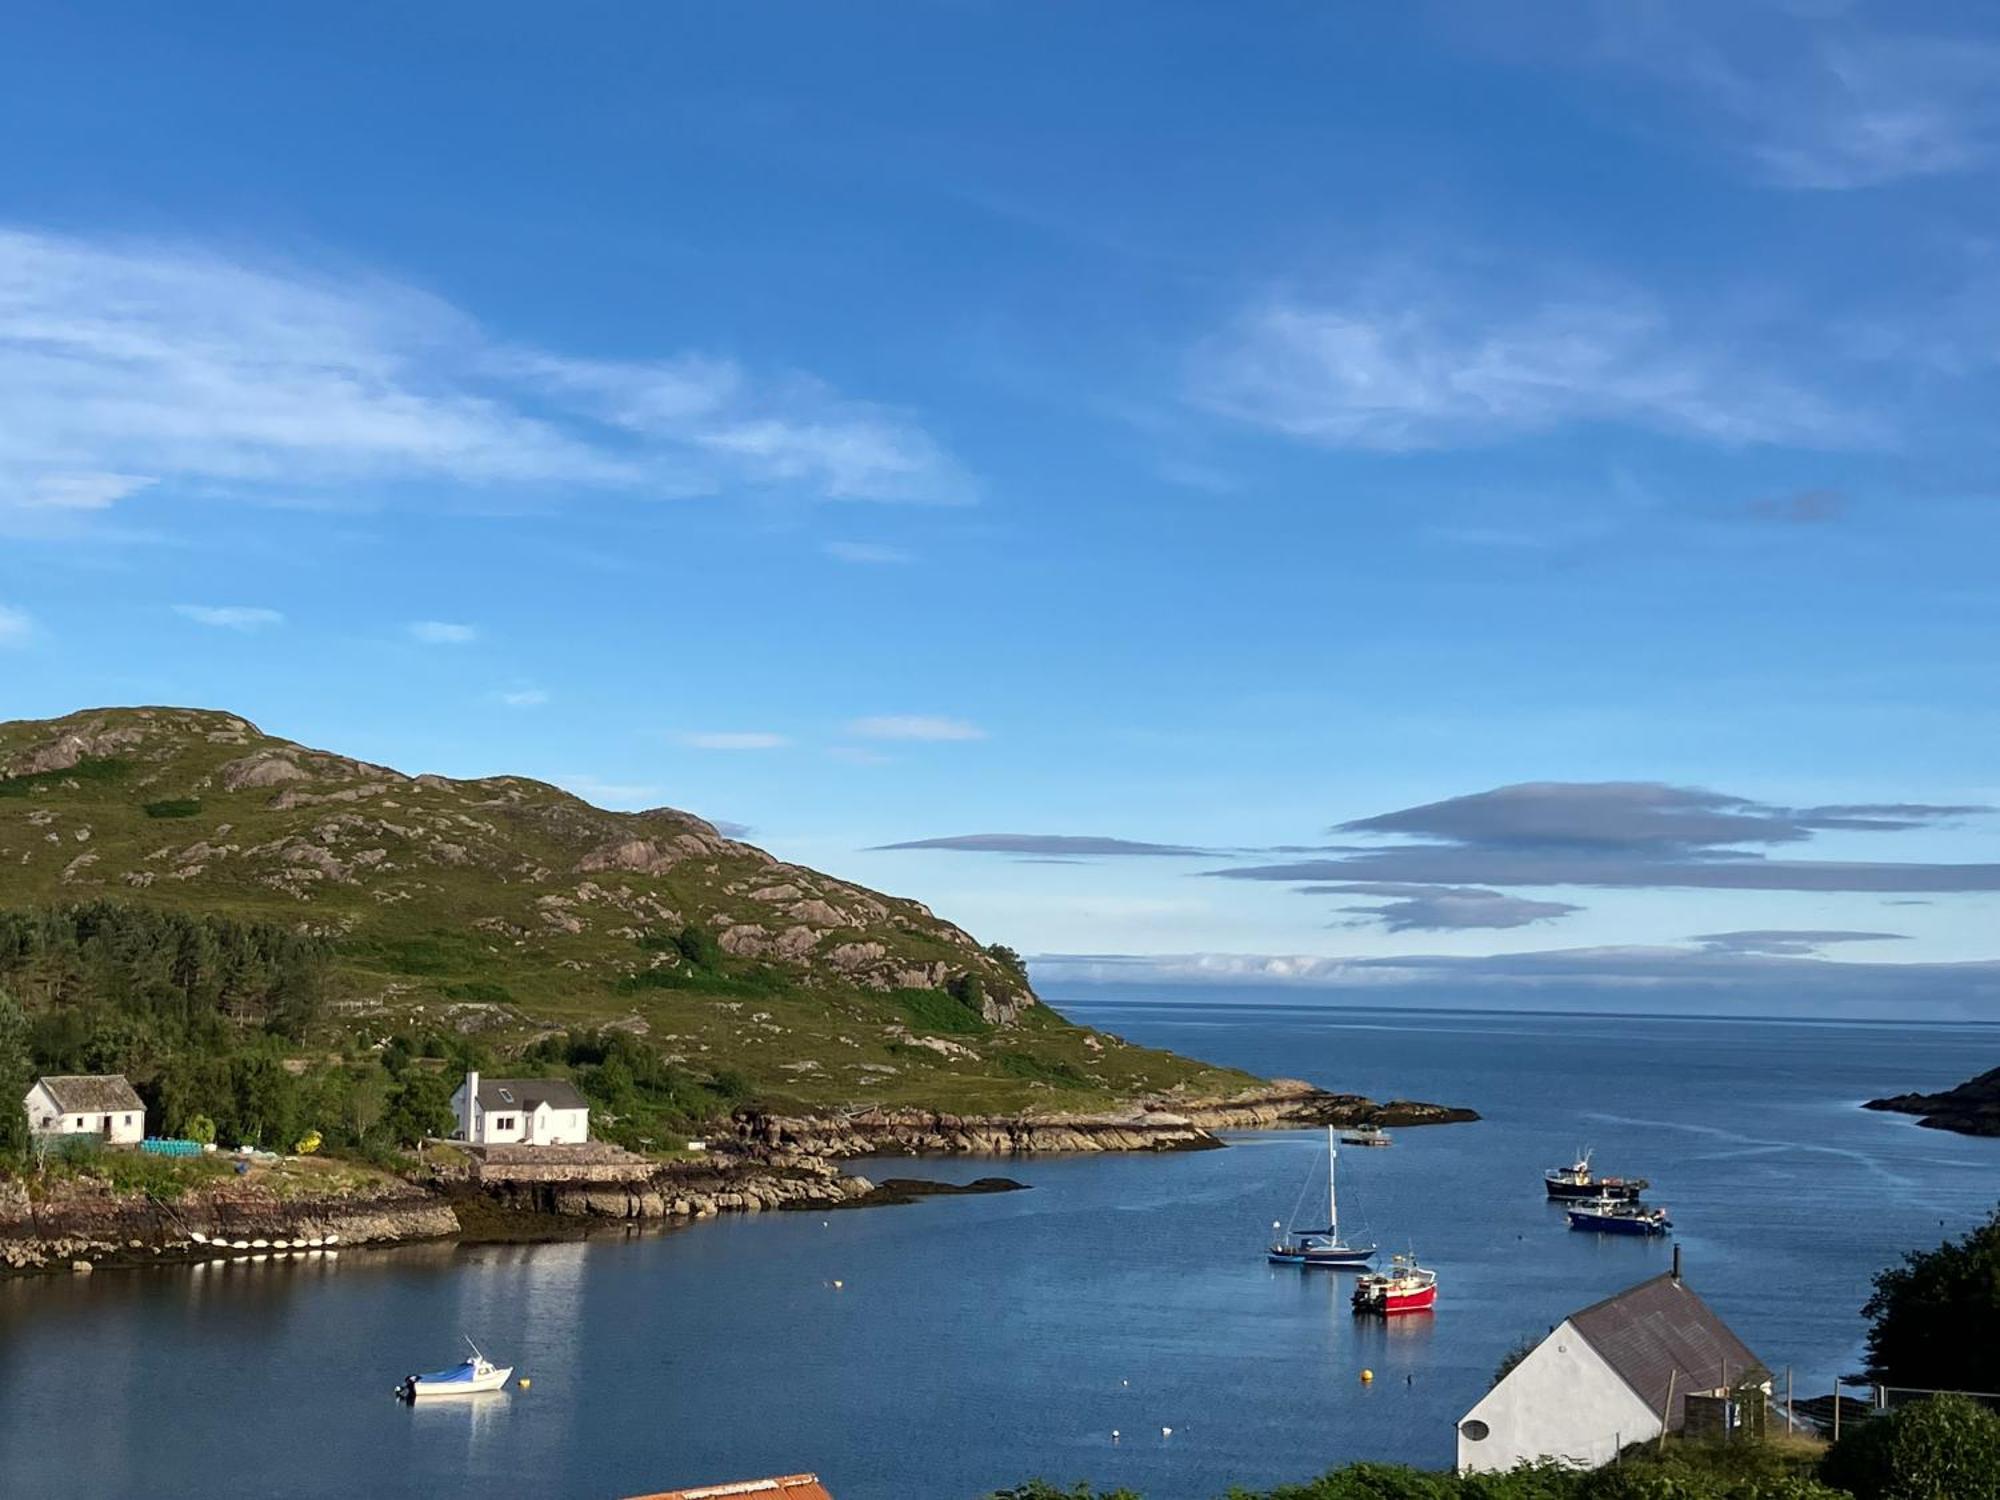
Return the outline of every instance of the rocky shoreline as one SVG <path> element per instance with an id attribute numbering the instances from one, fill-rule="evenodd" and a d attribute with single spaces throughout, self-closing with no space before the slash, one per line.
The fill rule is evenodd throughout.
<path id="1" fill-rule="evenodd" d="M 285 1195 L 234 1181 L 203 1185 L 172 1200 L 71 1180 L 33 1195 L 20 1181 L 0 1181 L 0 1275 L 67 1272 L 269 1254 L 269 1241 L 330 1240 L 341 1249 L 447 1239 L 470 1243 L 566 1238 L 612 1224 L 691 1222 L 725 1213 L 834 1209 L 904 1202 L 930 1193 L 1008 1191 L 1023 1185 L 998 1177 L 961 1187 L 897 1179 L 880 1186 L 840 1168 L 839 1160 L 868 1155 L 1020 1155 L 1088 1151 L 1173 1151 L 1219 1148 L 1216 1130 L 1367 1124 L 1402 1126 L 1477 1120 L 1475 1111 L 1405 1101 L 1376 1102 L 1285 1080 L 1222 1100 L 1156 1100 L 1116 1112 L 1012 1116 L 960 1115 L 936 1111 L 867 1109 L 834 1116 L 740 1113 L 733 1137 L 702 1159 L 659 1163 L 606 1148 L 577 1148 L 574 1162 L 548 1151 L 528 1159 L 478 1159 L 404 1179 L 386 1177 L 371 1188 L 328 1195 Z"/>
<path id="2" fill-rule="evenodd" d="M 1018 1116 L 966 1115 L 927 1110 L 870 1108 L 836 1115 L 780 1115 L 747 1111 L 736 1116 L 737 1145 L 758 1156 L 798 1155 L 825 1160 L 884 1155 L 1012 1155 L 1093 1151 L 1174 1151 L 1217 1147 L 1217 1130 L 1287 1128 L 1325 1125 L 1402 1127 L 1477 1121 L 1474 1110 L 1402 1100 L 1379 1103 L 1358 1095 L 1329 1093 L 1297 1080 L 1277 1080 L 1262 1088 L 1223 1100 L 1151 1100 L 1117 1112 Z"/>

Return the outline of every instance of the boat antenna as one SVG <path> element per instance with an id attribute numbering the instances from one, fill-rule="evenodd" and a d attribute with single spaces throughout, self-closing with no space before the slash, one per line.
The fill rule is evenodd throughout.
<path id="1" fill-rule="evenodd" d="M 483 1354 L 469 1336 L 461 1334 L 465 1341 L 472 1350 L 475 1357 L 479 1359 L 484 1359 Z"/>

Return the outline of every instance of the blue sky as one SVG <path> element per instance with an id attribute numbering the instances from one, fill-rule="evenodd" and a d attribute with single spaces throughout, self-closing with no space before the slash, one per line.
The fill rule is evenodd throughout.
<path id="1" fill-rule="evenodd" d="M 1795 989 L 1833 957 L 1856 984 L 1891 962 L 1988 995 L 1996 950 L 1996 470 L 1991 410 L 2000 391 L 2000 33 L 1982 7 L 1816 3 L 1493 5 L 487 4 L 41 8 L 0 22 L 0 547 L 0 717 L 148 700 L 230 707 L 277 733 L 419 770 L 542 775 L 608 806 L 676 805 L 747 827 L 773 851 L 905 894 L 1046 960 L 1050 978 L 1300 978 L 1392 986 L 1411 957 L 1484 979 L 1551 961 L 1617 985 L 1704 972 Z M 997 834 L 1002 847 L 880 848 Z"/>

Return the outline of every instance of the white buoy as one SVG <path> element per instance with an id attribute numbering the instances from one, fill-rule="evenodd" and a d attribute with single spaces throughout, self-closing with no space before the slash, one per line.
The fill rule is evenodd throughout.
<path id="1" fill-rule="evenodd" d="M 1161 1430 L 1163 1438 L 1171 1438 L 1173 1431 L 1171 1426 L 1163 1426 Z"/>
<path id="2" fill-rule="evenodd" d="M 832 1283 L 833 1290 L 841 1290 L 844 1286 L 844 1282 L 836 1278 Z"/>
<path id="3" fill-rule="evenodd" d="M 1112 1441 L 1115 1443 L 1119 1441 L 1121 1435 L 1119 1429 L 1113 1429 L 1111 1432 Z"/>
<path id="4" fill-rule="evenodd" d="M 208 1237 L 204 1232 L 196 1230 L 189 1230 L 189 1237 L 194 1243 L 204 1245 L 208 1243 Z"/>
<path id="5" fill-rule="evenodd" d="M 269 1248 L 271 1242 L 267 1239 L 260 1237 L 249 1242 L 252 1249 L 265 1249 Z"/>

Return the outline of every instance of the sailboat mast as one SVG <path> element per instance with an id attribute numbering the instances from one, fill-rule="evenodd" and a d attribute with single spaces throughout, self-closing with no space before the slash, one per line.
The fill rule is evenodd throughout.
<path id="1" fill-rule="evenodd" d="M 1334 1127 L 1330 1124 L 1327 1128 L 1329 1208 L 1329 1231 L 1332 1242 L 1337 1246 L 1339 1242 L 1337 1206 L 1337 1193 L 1335 1181 L 1335 1166 L 1336 1152 Z"/>

